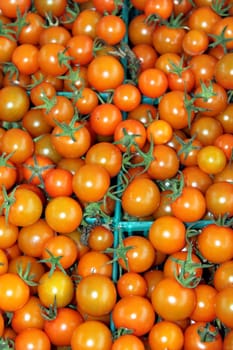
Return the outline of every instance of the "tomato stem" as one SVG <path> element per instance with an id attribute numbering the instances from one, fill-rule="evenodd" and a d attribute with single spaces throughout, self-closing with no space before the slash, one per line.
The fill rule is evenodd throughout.
<path id="1" fill-rule="evenodd" d="M 68 1 L 67 5 L 65 9 L 66 14 L 60 20 L 61 23 L 64 24 L 70 24 L 74 22 L 80 12 L 79 4 L 73 1 Z"/>
<path id="2" fill-rule="evenodd" d="M 226 4 L 226 1 L 224 0 L 213 0 L 211 3 L 211 7 L 219 16 L 224 17 L 228 17 L 229 15 L 229 10 L 230 10 L 232 5 L 230 4 Z"/>
<path id="3" fill-rule="evenodd" d="M 202 148 L 199 146 L 195 146 L 194 147 L 193 142 L 196 137 L 196 135 L 193 135 L 190 139 L 185 141 L 181 139 L 178 135 L 175 135 L 175 137 L 178 142 L 181 146 L 182 147 L 178 150 L 177 155 L 180 156 L 182 154 L 184 154 L 184 159 L 186 160 L 188 156 L 193 150 L 198 150 Z"/>
<path id="4" fill-rule="evenodd" d="M 9 213 L 10 210 L 12 205 L 16 202 L 15 193 L 17 187 L 16 187 L 8 194 L 6 189 L 4 185 L 2 185 L 3 201 L 2 205 L 0 206 L 0 210 L 1 214 L 5 209 L 5 217 L 6 223 L 8 223 Z"/>
<path id="5" fill-rule="evenodd" d="M 226 39 L 225 34 L 227 27 L 228 26 L 225 26 L 222 31 L 219 35 L 211 34 L 210 33 L 208 34 L 214 41 L 211 43 L 209 45 L 210 48 L 213 48 L 219 45 L 223 47 L 224 54 L 226 54 L 228 51 L 226 45 L 227 43 L 232 41 L 233 39 L 231 38 L 227 38 Z"/>
<path id="6" fill-rule="evenodd" d="M 78 126 L 75 126 L 75 123 L 78 121 L 79 117 L 78 113 L 76 112 L 69 123 L 70 124 L 68 124 L 64 122 L 59 122 L 58 120 L 54 120 L 55 124 L 61 128 L 62 132 L 54 135 L 57 137 L 64 136 L 69 137 L 74 142 L 76 142 L 76 137 L 75 133 L 85 126 L 82 124 L 78 124 Z"/>
<path id="7" fill-rule="evenodd" d="M 56 269 L 58 268 L 61 271 L 66 275 L 67 273 L 60 262 L 60 261 L 63 256 L 54 256 L 47 248 L 46 251 L 48 253 L 49 257 L 44 259 L 39 260 L 40 263 L 45 263 L 50 266 L 49 277 L 51 277 Z"/>
<path id="8" fill-rule="evenodd" d="M 47 308 L 45 306 L 41 305 L 40 304 L 41 313 L 42 317 L 46 320 L 48 321 L 52 321 L 52 320 L 56 319 L 57 315 L 57 309 L 56 296 L 55 296 L 53 304 L 51 305 Z"/>
<path id="9" fill-rule="evenodd" d="M 171 260 L 175 262 L 180 265 L 180 271 L 178 274 L 176 268 L 174 268 L 174 274 L 177 281 L 183 286 L 187 288 L 195 288 L 200 282 L 202 277 L 196 275 L 196 270 L 199 269 L 208 268 L 214 265 L 212 264 L 203 264 L 202 262 L 198 263 L 195 263 L 192 258 L 192 250 L 193 252 L 192 246 L 189 242 L 188 244 L 187 251 L 187 256 L 186 260 L 176 259 L 178 258 L 171 257 Z"/>
<path id="10" fill-rule="evenodd" d="M 102 253 L 111 254 L 113 255 L 112 261 L 111 259 L 108 263 L 108 264 L 116 262 L 119 262 L 119 260 L 123 260 L 124 263 L 126 267 L 126 270 L 129 271 L 129 267 L 128 263 L 127 252 L 134 248 L 134 246 L 124 246 L 124 243 L 122 238 L 122 234 L 120 230 L 119 231 L 119 242 L 117 247 L 115 248 L 108 248 Z"/>
<path id="11" fill-rule="evenodd" d="M 17 264 L 17 272 L 21 279 L 29 286 L 37 286 L 38 284 L 33 280 L 35 276 L 34 274 L 30 274 L 31 268 L 31 263 L 29 262 L 26 266 L 25 270 L 22 263 Z"/>
<path id="12" fill-rule="evenodd" d="M 219 333 L 217 329 L 218 328 L 211 329 L 210 327 L 211 325 L 208 321 L 204 327 L 199 327 L 198 329 L 198 333 L 200 337 L 202 343 L 203 342 L 210 342 L 214 341 Z"/>

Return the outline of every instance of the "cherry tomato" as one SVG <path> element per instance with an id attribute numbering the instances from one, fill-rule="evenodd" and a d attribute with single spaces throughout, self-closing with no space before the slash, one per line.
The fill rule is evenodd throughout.
<path id="1" fill-rule="evenodd" d="M 28 285 L 16 274 L 9 272 L 5 274 L 0 276 L 0 309 L 6 311 L 11 312 L 15 311 L 19 309 L 25 305 L 29 299 L 30 295 L 30 290 Z"/>
<path id="2" fill-rule="evenodd" d="M 101 252 L 95 251 L 90 250 L 84 254 L 80 257 L 76 267 L 75 269 L 75 273 L 79 276 L 81 277 L 85 277 L 94 274 L 98 274 L 106 276 L 110 278 L 111 278 L 112 274 L 112 266 L 111 261 L 109 256 Z"/>
<path id="3" fill-rule="evenodd" d="M 90 320 L 82 323 L 74 329 L 71 339 L 71 344 L 72 350 L 80 350 L 80 348 L 84 350 L 112 350 L 112 335 L 110 329 L 102 322 L 94 320 Z"/>
<path id="4" fill-rule="evenodd" d="M 19 11 L 21 15 L 27 12 L 29 9 L 31 5 L 31 0 L 21 0 L 13 1 L 9 0 L 2 3 L 1 2 L 0 9 L 1 11 L 4 16 L 11 18 L 16 18 L 17 16 L 17 11 Z"/>
<path id="5" fill-rule="evenodd" d="M 114 91 L 113 96 L 113 103 L 122 111 L 127 112 L 131 111 L 137 107 L 140 104 L 141 100 L 141 95 L 140 91 L 137 87 L 132 84 L 128 83 L 124 83 L 116 88 Z"/>
<path id="6" fill-rule="evenodd" d="M 194 222 L 200 220 L 204 217 L 204 215 L 206 212 L 206 203 L 204 194 L 198 189 L 197 188 L 189 187 L 184 187 L 180 196 L 172 202 L 171 207 L 173 215 L 185 222 Z"/>
<path id="7" fill-rule="evenodd" d="M 172 322 L 166 321 L 162 321 L 160 322 L 155 324 L 150 331 L 148 337 L 148 342 L 150 346 L 151 350 L 161 350 L 165 348 L 163 347 L 166 347 L 172 350 L 180 350 L 183 348 L 184 340 L 184 336 L 182 331 L 180 327 L 176 324 Z"/>
<path id="8" fill-rule="evenodd" d="M 184 333 L 184 350 L 217 350 L 222 348 L 222 338 L 217 328 L 217 327 L 214 326 L 204 322 L 196 322 L 196 323 L 189 325 L 186 329 Z M 214 334 L 212 333 L 216 334 L 211 341 L 206 341 L 205 333 L 206 334 Z"/>
<path id="9" fill-rule="evenodd" d="M 72 180 L 73 176 L 72 175 L 68 170 L 56 168 L 57 169 L 51 169 L 46 175 L 44 181 L 45 190 L 50 197 L 65 196 L 69 196 L 71 195 L 73 191 L 72 184 Z"/>
<path id="10" fill-rule="evenodd" d="M 167 77 L 163 71 L 157 68 L 148 68 L 141 72 L 138 77 L 138 86 L 142 94 L 148 97 L 153 98 L 157 98 L 163 96 L 166 91 L 168 87 L 168 81 Z"/>
<path id="11" fill-rule="evenodd" d="M 125 296 L 132 295 L 136 295 L 144 297 L 147 293 L 147 283 L 145 279 L 144 279 L 142 275 L 136 272 L 126 272 L 121 276 L 120 276 L 117 282 L 117 291 L 118 293 L 121 298 Z"/>
<path id="12" fill-rule="evenodd" d="M 86 153 L 89 148 L 91 144 L 91 135 L 88 129 L 85 125 L 80 122 L 75 122 L 74 125 L 69 125 L 67 133 L 65 130 L 63 133 L 63 128 L 66 128 L 66 124 L 60 125 L 55 126 L 51 134 L 51 141 L 56 151 L 63 157 L 78 158 L 82 156 Z"/>
<path id="13" fill-rule="evenodd" d="M 34 192 L 30 190 L 21 188 L 15 188 L 13 194 L 12 192 L 13 198 L 13 202 L 10 206 L 8 213 L 5 208 L 5 217 L 8 222 L 14 225 L 24 227 L 35 223 L 41 216 L 43 208 L 41 200 L 38 195 Z"/>
<path id="14" fill-rule="evenodd" d="M 186 231 L 184 223 L 179 219 L 175 217 L 171 216 L 164 216 L 155 220 L 152 224 L 150 228 L 148 237 L 155 249 L 165 253 L 165 254 L 169 254 L 177 252 L 182 249 L 185 245 L 185 235 Z"/>
<path id="15" fill-rule="evenodd" d="M 178 321 L 190 317 L 196 305 L 196 298 L 194 290 L 191 288 L 184 287 L 177 281 L 173 278 L 165 277 L 157 284 L 152 292 L 151 299 L 152 304 L 156 313 L 161 316 L 164 320 L 169 321 Z"/>
<path id="16" fill-rule="evenodd" d="M 54 231 L 62 233 L 69 233 L 75 230 L 80 225 L 82 218 L 82 210 L 81 206 L 78 201 L 68 196 L 59 196 L 50 200 L 45 209 L 45 219 L 48 224 Z"/>
<path id="17" fill-rule="evenodd" d="M 73 187 L 73 191 L 79 200 L 86 202 L 95 202 L 103 199 L 107 192 L 110 186 L 110 176 L 106 169 L 102 165 L 94 164 L 85 164 L 74 174 L 72 182 Z"/>
<path id="18" fill-rule="evenodd" d="M 71 277 L 61 271 L 54 271 L 51 276 L 49 272 L 47 272 L 40 278 L 38 288 L 38 296 L 42 304 L 46 307 L 53 305 L 56 299 L 56 304 L 58 308 L 67 306 L 71 301 L 73 297 L 74 293 L 74 287 Z"/>
<path id="19" fill-rule="evenodd" d="M 199 152 L 197 156 L 197 163 L 201 170 L 202 170 L 208 174 L 216 174 L 220 172 L 225 168 L 227 161 L 227 159 L 223 150 L 216 146 L 210 145 L 208 146 L 204 146 Z"/>
<path id="20" fill-rule="evenodd" d="M 230 217 L 233 215 L 232 204 L 232 194 L 233 189 L 232 184 L 225 182 L 217 182 L 219 183 L 214 183 L 209 186 L 207 190 L 205 195 L 206 199 L 207 209 L 208 210 L 217 218 L 221 215 L 222 216 L 227 213 Z"/>
<path id="21" fill-rule="evenodd" d="M 60 44 L 54 43 L 49 43 L 40 47 L 38 55 L 38 61 L 39 67 L 43 72 L 44 74 L 48 74 L 53 76 L 57 76 L 62 75 L 68 71 L 68 67 L 70 62 L 70 57 L 69 59 L 68 53 L 65 46 Z"/>
<path id="22" fill-rule="evenodd" d="M 123 83 L 124 75 L 124 69 L 122 65 L 117 58 L 109 55 L 104 55 L 102 56 L 98 56 L 93 59 L 88 66 L 87 75 L 88 81 L 91 86 L 99 92 L 108 91 L 106 90 L 114 89 Z"/>
<path id="23" fill-rule="evenodd" d="M 123 269 L 126 270 L 139 273 L 144 272 L 150 268 L 154 262 L 156 253 L 152 244 L 147 238 L 142 236 L 133 235 L 123 238 L 123 246 L 128 248 L 126 255 L 126 262 L 121 256 L 118 260 L 118 262 Z"/>
<path id="24" fill-rule="evenodd" d="M 231 259 L 230 261 L 226 261 L 218 265 L 215 272 L 214 271 L 213 284 L 217 291 L 220 291 L 227 287 L 233 286 L 232 285 L 232 270 L 233 262 Z"/>
<path id="25" fill-rule="evenodd" d="M 39 50 L 35 45 L 29 44 L 22 44 L 17 46 L 13 52 L 12 57 L 12 62 L 16 67 L 21 74 L 30 75 L 35 73 L 39 68 L 38 58 L 39 54 Z"/>
<path id="26" fill-rule="evenodd" d="M 167 19 L 172 14 L 173 6 L 173 1 L 171 0 L 162 1 L 160 0 L 147 0 L 145 4 L 144 11 L 147 17 L 148 16 L 152 14 L 154 14 L 164 19 Z"/>
<path id="27" fill-rule="evenodd" d="M 28 132 L 22 129 L 14 128 L 9 128 L 4 134 L 2 140 L 2 152 L 10 155 L 10 160 L 17 164 L 22 163 L 33 154 L 35 145 L 31 136 Z"/>
<path id="28" fill-rule="evenodd" d="M 200 251 L 204 258 L 213 263 L 217 264 L 225 262 L 233 258 L 233 249 L 232 245 L 233 237 L 233 230 L 229 227 L 219 226 L 215 224 L 210 224 L 203 228 L 200 234 L 197 239 L 198 247 Z"/>
<path id="29" fill-rule="evenodd" d="M 196 306 L 190 318 L 196 322 L 211 322 L 216 318 L 215 307 L 215 299 L 217 294 L 217 290 L 213 287 L 209 285 L 203 284 L 199 284 L 195 289 L 196 299 L 197 301 Z"/>
<path id="30" fill-rule="evenodd" d="M 34 224 L 23 227 L 19 230 L 18 238 L 17 240 L 20 250 L 26 255 L 38 258 L 41 257 L 42 252 L 44 244 L 49 238 L 53 237 L 55 233 L 45 220 L 41 218 L 37 221 Z"/>
<path id="31" fill-rule="evenodd" d="M 114 104 L 110 103 L 104 103 L 106 104 L 101 104 L 95 107 L 92 112 L 90 116 L 90 125 L 94 132 L 99 135 L 104 136 L 110 136 L 114 134 L 115 129 L 120 122 L 122 121 L 123 117 L 122 113 L 119 107 Z"/>
<path id="32" fill-rule="evenodd" d="M 120 122 L 119 122 L 115 129 L 114 134 L 114 141 L 121 151 L 124 152 L 127 150 L 127 146 L 133 151 L 135 148 L 134 143 L 136 143 L 137 147 L 141 148 L 145 145 L 146 141 L 146 131 L 145 127 L 140 121 L 136 120 L 133 120 L 127 119 Z M 131 139 L 128 141 L 129 145 L 127 145 L 127 137 Z"/>
<path id="33" fill-rule="evenodd" d="M 19 333 L 26 329 L 31 328 L 35 328 L 43 330 L 45 321 L 41 313 L 41 304 L 39 299 L 35 296 L 31 296 L 24 306 L 14 312 L 11 323 L 11 325 L 13 329 L 16 333 Z"/>
<path id="34" fill-rule="evenodd" d="M 146 217 L 152 215 L 154 211 L 158 208 L 160 201 L 160 192 L 158 187 L 154 181 L 150 179 L 142 178 L 134 178 L 126 188 L 123 193 L 122 198 L 122 207 L 125 213 L 131 216 L 138 217 Z"/>
<path id="35" fill-rule="evenodd" d="M 131 296 L 126 296 L 122 298 L 118 301 L 113 309 L 112 314 L 112 319 L 116 328 L 122 328 L 120 327 L 126 328 L 132 330 L 132 334 L 140 337 L 141 336 L 147 334 L 151 329 L 155 321 L 155 313 L 153 309 L 152 305 L 149 300 L 145 297 L 133 295 L 129 295 Z"/>
<path id="36" fill-rule="evenodd" d="M 35 348 L 39 350 L 50 350 L 51 348 L 51 344 L 49 338 L 43 330 L 36 328 L 27 328 L 18 334 L 15 339 L 15 349 L 20 350 L 28 350 L 31 348 Z"/>
<path id="37" fill-rule="evenodd" d="M 98 22 L 96 26 L 96 34 L 98 38 L 102 39 L 106 43 L 109 45 L 114 45 L 119 44 L 124 37 L 126 33 L 126 25 L 122 18 L 117 15 L 111 14 L 107 15 L 109 16 L 102 16 Z"/>
<path id="38" fill-rule="evenodd" d="M 102 316 L 108 314 L 112 311 L 117 299 L 117 295 L 116 288 L 113 282 L 109 277 L 99 274 L 92 274 L 87 276 L 83 277 L 77 286 L 76 291 L 76 297 L 77 307 L 88 314 L 94 316 Z"/>
<path id="39" fill-rule="evenodd" d="M 0 97 L 2 102 L 0 108 L 0 117 L 2 121 L 13 122 L 15 122 L 21 120 L 26 112 L 29 110 L 30 101 L 28 96 L 26 92 L 22 87 L 16 86 L 7 86 L 0 89 Z"/>
<path id="40" fill-rule="evenodd" d="M 55 319 L 51 320 L 46 320 L 44 323 L 44 330 L 53 345 L 60 346 L 68 346 L 70 345 L 73 332 L 79 325 L 83 323 L 83 318 L 79 312 L 68 307 L 67 307 L 57 309 L 57 314 Z"/>
<path id="41" fill-rule="evenodd" d="M 123 334 L 113 341 L 112 350 L 124 350 L 126 349 L 145 350 L 145 347 L 142 340 L 138 337 L 132 334 Z"/>
<path id="42" fill-rule="evenodd" d="M 214 76 L 216 80 L 216 82 L 222 86 L 224 88 L 228 90 L 233 88 L 232 69 L 232 61 L 233 53 L 228 53 L 221 58 L 220 58 L 216 64 L 215 69 Z"/>

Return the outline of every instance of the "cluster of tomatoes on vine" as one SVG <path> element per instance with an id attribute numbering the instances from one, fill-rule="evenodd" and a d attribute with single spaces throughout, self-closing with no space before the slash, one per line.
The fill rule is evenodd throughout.
<path id="1" fill-rule="evenodd" d="M 3 0 L 0 5 L 0 185 L 0 348 L 21 350 L 36 349 L 123 350 L 127 349 L 226 350 L 233 348 L 233 289 L 232 285 L 233 243 L 232 217 L 233 213 L 232 155 L 233 143 L 232 73 L 233 67 L 233 13 L 232 0 L 132 0 L 127 2 L 119 0 Z M 141 222 L 147 229 L 137 230 Z"/>

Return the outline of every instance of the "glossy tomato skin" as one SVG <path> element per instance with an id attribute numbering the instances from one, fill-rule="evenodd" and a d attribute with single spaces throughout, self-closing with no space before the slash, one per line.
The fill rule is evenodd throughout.
<path id="1" fill-rule="evenodd" d="M 103 322 L 91 320 L 84 322 L 75 328 L 71 340 L 71 346 L 72 350 L 81 350 L 79 349 L 88 350 L 112 350 L 112 335 L 110 330 Z"/>
<path id="2" fill-rule="evenodd" d="M 184 187 L 182 192 L 180 196 L 174 201 L 172 202 L 171 207 L 173 215 L 185 222 L 194 222 L 200 220 L 204 217 L 204 215 L 206 212 L 206 203 L 204 194 L 198 189 L 197 188 L 189 187 Z"/>
<path id="3" fill-rule="evenodd" d="M 80 257 L 77 263 L 77 265 L 75 269 L 75 272 L 78 276 L 83 277 L 88 276 L 94 274 L 98 274 L 106 276 L 110 278 L 111 278 L 112 274 L 112 266 L 111 262 L 110 257 L 102 252 L 93 250 L 90 250 Z"/>
<path id="4" fill-rule="evenodd" d="M 0 108 L 0 113 L 1 111 L 0 117 L 1 121 L 13 122 L 21 120 L 26 112 L 29 110 L 30 101 L 28 96 L 25 90 L 19 86 L 6 86 L 1 89 L 0 90 L 0 97 L 2 102 Z"/>
<path id="5" fill-rule="evenodd" d="M 166 215 L 155 219 L 150 228 L 148 237 L 155 249 L 160 251 L 166 254 L 171 254 L 177 252 L 182 249 L 185 245 L 185 237 L 186 231 L 184 223 L 179 219 L 170 215 Z"/>
<path id="6" fill-rule="evenodd" d="M 83 318 L 79 312 L 68 307 L 58 309 L 56 318 L 53 320 L 46 320 L 44 323 L 44 331 L 48 336 L 52 344 L 58 346 L 69 346 L 70 344 L 73 332 L 79 325 L 83 323 Z"/>
<path id="7" fill-rule="evenodd" d="M 53 230 L 57 232 L 64 233 L 68 233 L 74 231 L 80 224 L 82 219 L 82 215 L 83 215 L 81 206 L 78 201 L 71 197 L 67 196 L 60 196 L 52 199 L 47 205 L 45 209 L 45 217 L 46 221 L 51 228 Z"/>
<path id="8" fill-rule="evenodd" d="M 211 212 L 214 216 L 214 217 L 218 217 L 219 215 L 223 215 L 227 213 L 230 217 L 233 215 L 232 204 L 233 198 L 232 193 L 233 195 L 233 186 L 231 183 L 225 182 L 218 182 L 210 185 L 207 190 L 205 196 L 206 200 L 207 210 Z"/>
<path id="9" fill-rule="evenodd" d="M 111 178 L 112 178 L 119 174 L 122 164 L 122 154 L 118 147 L 116 145 L 106 142 L 100 142 L 95 144 L 90 147 L 86 154 L 85 159 L 86 164 L 98 164 L 103 166 L 108 172 Z"/>
<path id="10" fill-rule="evenodd" d="M 15 201 L 10 208 L 9 212 L 8 219 L 11 224 L 23 227 L 33 224 L 38 220 L 39 220 L 42 214 L 43 209 L 42 202 L 38 195 L 32 191 L 27 189 L 20 188 L 16 188 L 14 195 Z"/>
<path id="11" fill-rule="evenodd" d="M 233 229 L 230 227 L 219 226 L 215 224 L 210 224 L 203 228 L 200 234 L 197 239 L 198 248 L 202 255 L 209 261 L 216 264 L 222 263 L 232 259 L 233 257 Z"/>
<path id="12" fill-rule="evenodd" d="M 197 301 L 196 306 L 191 316 L 191 319 L 197 322 L 211 322 L 216 318 L 215 305 L 215 299 L 217 294 L 217 290 L 213 287 L 209 285 L 204 284 L 200 284 L 195 288 L 195 292 Z"/>
<path id="13" fill-rule="evenodd" d="M 101 92 L 111 89 L 114 89 L 122 83 L 124 78 L 124 69 L 122 65 L 119 60 L 112 56 L 108 55 L 104 55 L 102 56 L 98 56 L 93 59 L 88 66 L 87 75 L 88 81 L 90 85 L 98 91 Z"/>
<path id="14" fill-rule="evenodd" d="M 68 54 L 65 50 L 65 46 L 60 44 L 53 43 L 49 43 L 44 45 L 39 49 L 38 58 L 39 69 L 41 69 L 42 70 L 44 74 L 48 74 L 54 76 L 58 76 L 63 74 L 67 72 L 68 68 L 67 64 L 62 63 L 61 65 L 59 62 L 59 55 L 65 55 L 67 58 L 68 63 Z"/>
<path id="15" fill-rule="evenodd" d="M 68 196 L 72 195 L 73 190 L 72 187 L 72 175 L 68 170 L 55 168 L 57 169 L 51 169 L 50 171 L 45 178 L 44 186 L 47 193 L 50 197 L 64 196 Z"/>
<path id="16" fill-rule="evenodd" d="M 36 10 L 40 15 L 44 17 L 46 13 L 50 13 L 54 16 L 60 17 L 65 11 L 65 7 L 67 6 L 67 0 L 54 0 L 50 1 L 46 0 L 35 0 L 34 5 L 36 9 Z"/>
<path id="17" fill-rule="evenodd" d="M 41 302 L 44 306 L 48 307 L 53 304 L 56 296 L 56 304 L 58 308 L 67 306 L 71 301 L 73 297 L 74 293 L 74 286 L 70 276 L 67 275 L 60 271 L 54 271 L 51 276 L 47 271 L 40 279 L 38 287 L 38 296 Z"/>
<path id="18" fill-rule="evenodd" d="M 118 106 L 112 103 L 104 103 L 106 104 L 101 104 L 96 106 L 93 110 L 90 116 L 90 125 L 92 129 L 97 135 L 106 136 L 112 136 L 114 133 L 115 129 L 119 123 L 120 122 L 122 121 L 123 117 L 122 113 Z"/>
<path id="19" fill-rule="evenodd" d="M 181 350 L 183 347 L 184 340 L 184 336 L 182 331 L 180 327 L 176 324 L 168 321 L 162 321 L 160 322 L 155 324 L 149 332 L 148 341 L 150 345 L 151 350 L 162 349 L 164 346 L 170 349 L 175 350 Z"/>
<path id="20" fill-rule="evenodd" d="M 138 295 L 143 297 L 146 296 L 148 287 L 147 288 L 147 283 L 146 281 L 141 274 L 134 272 L 126 272 L 118 279 L 117 284 L 117 291 L 121 298 L 122 297 L 129 295 Z"/>
<path id="21" fill-rule="evenodd" d="M 76 289 L 76 298 L 77 306 L 84 312 L 92 316 L 103 316 L 109 314 L 112 310 L 116 302 L 117 295 L 116 288 L 113 282 L 109 277 L 99 274 L 93 274 L 84 277 L 78 285 Z"/>
<path id="22" fill-rule="evenodd" d="M 139 217 L 146 217 L 152 215 L 154 211 L 158 208 L 160 201 L 160 193 L 159 189 L 153 180 L 144 178 L 134 178 L 131 182 L 127 187 L 124 192 L 122 196 L 122 207 L 125 213 L 132 216 Z"/>
<path id="23" fill-rule="evenodd" d="M 120 265 L 123 269 L 128 271 L 141 273 L 146 271 L 151 268 L 155 259 L 156 254 L 153 246 L 151 242 L 146 238 L 142 236 L 133 235 L 124 238 L 123 243 L 125 247 L 132 247 L 126 254 L 128 266 L 121 257 L 118 261 Z"/>
<path id="24" fill-rule="evenodd" d="M 44 331 L 36 328 L 29 328 L 24 330 L 17 335 L 15 339 L 15 349 L 20 350 L 28 350 L 34 348 L 34 349 L 43 350 L 49 350 L 51 349 L 51 345 L 50 341 L 48 337 Z"/>
<path id="25" fill-rule="evenodd" d="M 51 140 L 52 144 L 57 152 L 61 157 L 78 158 L 82 156 L 86 153 L 89 148 L 91 144 L 91 135 L 87 127 L 79 122 L 76 122 L 74 126 L 77 130 L 73 132 L 74 139 L 69 135 L 62 135 L 62 129 L 59 125 L 55 126 L 51 134 Z"/>
<path id="26" fill-rule="evenodd" d="M 94 202 L 103 199 L 109 188 L 110 184 L 110 176 L 106 169 L 102 166 L 98 164 L 85 164 L 79 169 L 73 177 L 72 183 L 74 192 L 77 197 L 80 201 L 90 202 Z"/>
<path id="27" fill-rule="evenodd" d="M 222 57 L 216 64 L 215 69 L 215 78 L 218 84 L 219 84 L 224 88 L 228 90 L 233 88 L 232 66 L 232 63 L 233 53 L 228 53 Z"/>
<path id="28" fill-rule="evenodd" d="M 25 255 L 21 255 L 13 257 L 10 259 L 8 267 L 8 272 L 18 274 L 19 270 L 19 268 L 22 272 L 22 274 L 25 274 L 28 268 L 28 266 L 30 266 L 30 270 L 28 273 L 28 278 L 34 285 L 29 286 L 30 288 L 30 295 L 36 295 L 38 282 L 42 275 L 44 274 L 45 270 L 44 265 L 40 264 L 40 262 L 33 257 Z"/>
<path id="29" fill-rule="evenodd" d="M 134 143 L 136 143 L 139 148 L 142 149 L 146 142 L 146 129 L 144 125 L 140 121 L 132 119 L 125 119 L 118 123 L 116 127 L 113 135 L 114 141 L 121 151 L 124 152 L 129 148 L 130 150 L 134 151 L 135 149 Z M 131 137 L 130 144 L 130 146 L 124 144 L 125 136 L 125 134 Z"/>
<path id="30" fill-rule="evenodd" d="M 129 22 L 128 30 L 128 34 L 129 40 L 132 45 L 143 44 L 147 44 L 151 45 L 153 44 L 152 35 L 154 28 L 153 24 L 150 24 L 146 23 L 145 18 L 146 20 L 146 16 L 144 13 L 136 16 Z"/>
<path id="31" fill-rule="evenodd" d="M 28 255 L 33 257 L 38 258 L 41 256 L 43 248 L 44 245 L 47 240 L 55 235 L 55 233 L 51 227 L 49 226 L 45 220 L 41 218 L 33 224 L 25 227 L 22 227 L 19 231 L 18 237 L 17 241 L 20 249 L 25 255 Z M 1 219 L 0 217 L 0 221 L 1 223 Z"/>
<path id="32" fill-rule="evenodd" d="M 119 328 L 120 327 L 128 328 L 133 330 L 133 334 L 137 336 L 142 336 L 149 332 L 153 325 L 155 320 L 155 313 L 151 304 L 145 297 L 130 295 L 131 296 L 126 296 L 122 298 L 118 301 L 113 309 L 112 313 L 112 317 L 115 327 Z"/>
<path id="33" fill-rule="evenodd" d="M 15 128 L 11 128 L 7 130 L 6 130 L 3 136 L 2 141 L 2 152 L 6 153 L 7 154 L 11 154 L 10 160 L 17 164 L 22 163 L 29 157 L 33 154 L 34 150 L 35 147 L 34 142 L 30 134 L 26 131 L 22 129 Z"/>
<path id="34" fill-rule="evenodd" d="M 12 320 L 12 324 L 11 322 L 12 327 L 15 332 L 19 333 L 25 329 L 29 328 L 34 327 L 34 328 L 43 329 L 45 321 L 41 314 L 41 304 L 38 297 L 34 296 L 31 296 L 25 305 L 21 308 L 15 311 Z"/>
<path id="35" fill-rule="evenodd" d="M 178 321 L 190 317 L 196 305 L 196 298 L 194 290 L 191 288 L 184 287 L 177 281 L 173 278 L 165 277 L 158 283 L 152 292 L 151 299 L 152 304 L 156 313 L 161 316 L 164 320 L 171 321 Z"/>
<path id="36" fill-rule="evenodd" d="M 123 350 L 127 349 L 132 348 L 136 350 L 145 350 L 145 347 L 143 341 L 138 337 L 134 335 L 130 334 L 125 334 L 114 340 L 112 348 L 112 350 Z"/>
<path id="37" fill-rule="evenodd" d="M 165 144 L 157 144 L 159 145 L 155 145 L 153 149 L 153 153 L 152 153 L 154 158 L 150 163 L 147 171 L 150 177 L 155 180 L 164 180 L 169 179 L 175 176 L 177 173 L 179 169 L 180 163 L 179 158 L 176 151 L 171 147 Z"/>
<path id="38" fill-rule="evenodd" d="M 204 328 L 208 327 L 208 324 L 204 322 L 196 322 L 196 323 L 189 325 L 186 329 L 184 333 L 184 350 L 218 350 L 222 348 L 222 338 L 218 331 L 216 327 L 212 326 L 210 326 L 210 331 L 215 332 L 217 333 L 213 341 L 207 342 L 209 341 L 202 340 L 200 334 L 199 336 L 198 331 L 202 332 Z"/>
<path id="39" fill-rule="evenodd" d="M 17 310 L 24 306 L 28 301 L 30 297 L 30 290 L 28 285 L 16 274 L 9 272 L 5 274 L 0 276 L 0 284 L 1 288 L 0 297 L 1 295 L 0 302 L 0 306 L 1 310 L 12 312 Z"/>
<path id="40" fill-rule="evenodd" d="M 6 216 L 1 215 L 0 218 L 0 248 L 2 249 L 6 249 L 14 245 L 14 243 L 16 243 L 18 237 L 19 229 L 17 225 L 12 224 L 8 222 L 7 224 L 5 217 Z"/>
<path id="41" fill-rule="evenodd" d="M 31 0 L 19 0 L 17 1 L 7 1 L 3 3 L 1 3 L 0 8 L 2 14 L 7 17 L 12 18 L 16 18 L 17 16 L 17 10 L 19 10 L 20 14 L 24 14 L 30 8 L 31 4 Z"/>
<path id="42" fill-rule="evenodd" d="M 232 286 L 232 273 L 233 261 L 231 260 L 230 260 L 223 263 L 219 264 L 214 274 L 213 283 L 217 291 L 220 291 L 225 288 L 228 287 Z"/>
<path id="43" fill-rule="evenodd" d="M 51 254 L 56 258 L 56 257 L 60 257 L 59 261 L 61 265 L 64 269 L 68 269 L 69 268 L 75 263 L 77 258 L 78 258 L 78 249 L 75 243 L 71 238 L 66 236 L 67 235 L 59 235 L 51 237 L 47 240 L 43 248 L 42 253 L 42 259 L 50 259 L 48 258 L 52 255 Z M 51 263 L 47 262 L 46 264 L 51 268 Z"/>
<path id="44" fill-rule="evenodd" d="M 173 90 L 175 91 L 170 91 L 164 94 L 161 98 L 158 107 L 159 112 L 160 116 L 160 119 L 168 121 L 174 129 L 182 129 L 187 127 L 191 122 L 194 117 L 194 113 L 192 110 L 189 116 L 185 103 L 185 99 L 190 100 L 190 96 L 181 91 Z"/>

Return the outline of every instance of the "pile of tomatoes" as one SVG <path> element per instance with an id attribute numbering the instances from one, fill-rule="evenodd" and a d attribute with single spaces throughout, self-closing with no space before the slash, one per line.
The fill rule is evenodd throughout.
<path id="1" fill-rule="evenodd" d="M 233 350 L 233 345 L 233 137 L 233 0 L 5 0 L 0 3 L 0 349 L 35 350 Z"/>

